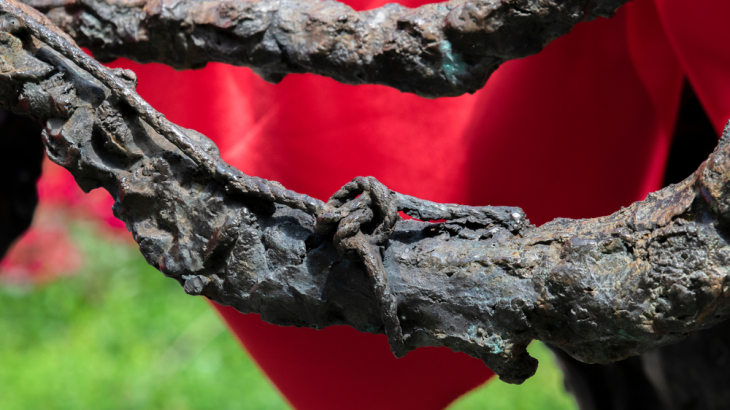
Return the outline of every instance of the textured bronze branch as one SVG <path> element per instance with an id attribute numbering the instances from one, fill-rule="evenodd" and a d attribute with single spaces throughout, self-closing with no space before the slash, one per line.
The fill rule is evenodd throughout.
<path id="1" fill-rule="evenodd" d="M 46 11 L 51 20 L 74 38 L 81 46 L 89 48 L 101 62 L 125 57 L 142 62 L 160 62 L 180 69 L 201 67 L 212 61 L 251 67 L 267 81 L 278 82 L 288 73 L 316 73 L 349 84 L 382 84 L 427 97 L 450 96 L 472 93 L 481 88 L 494 70 L 503 62 L 537 53 L 552 40 L 569 32 L 577 22 L 610 15 L 627 0 L 458 0 L 411 9 L 395 4 L 360 12 L 335 1 L 291 0 L 142 0 L 132 1 L 110 0 L 24 0 L 29 4 Z"/>
<path id="2" fill-rule="evenodd" d="M 43 141 L 49 158 L 69 170 L 85 191 L 103 186 L 115 199 L 114 214 L 125 222 L 148 262 L 181 284 L 188 294 L 202 295 L 243 312 L 257 312 L 269 323 L 317 328 L 345 324 L 364 332 L 387 333 L 398 355 L 422 346 L 444 346 L 480 358 L 504 380 L 517 384 L 534 373 L 537 362 L 524 351 L 532 339 L 549 342 L 582 361 L 604 364 L 684 339 L 691 332 L 714 325 L 730 316 L 730 250 L 728 224 L 730 207 L 730 127 L 713 154 L 694 175 L 610 216 L 584 220 L 559 219 L 539 227 L 531 226 L 520 208 L 463 206 L 438 204 L 392 192 L 371 178 L 355 179 L 326 204 L 286 190 L 276 183 L 247 176 L 223 163 L 214 144 L 202 135 L 165 121 L 135 93 L 133 72 L 108 70 L 84 55 L 36 11 L 9 0 L 0 0 L 3 17 L 0 38 L 0 105 L 44 124 Z M 442 224 L 399 219 L 398 209 L 421 219 L 447 219 Z"/>

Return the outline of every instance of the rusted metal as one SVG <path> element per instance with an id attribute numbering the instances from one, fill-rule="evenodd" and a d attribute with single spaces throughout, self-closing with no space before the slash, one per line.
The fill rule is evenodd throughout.
<path id="1" fill-rule="evenodd" d="M 411 9 L 397 4 L 389 4 L 373 10 L 359 11 L 336 1 L 290 0 L 223 0 L 211 1 L 189 0 L 24 0 L 28 4 L 47 12 L 49 18 L 102 61 L 125 57 L 141 62 L 159 62 L 181 69 L 202 67 L 210 61 L 250 67 L 268 81 L 277 82 L 290 73 L 316 73 L 349 84 L 381 84 L 427 97 L 452 96 L 475 92 L 483 86 L 493 71 L 503 62 L 537 53 L 552 40 L 569 32 L 578 22 L 610 15 L 627 0 L 455 0 Z"/>
<path id="2" fill-rule="evenodd" d="M 390 191 L 372 178 L 356 179 L 324 204 L 300 194 L 288 193 L 279 184 L 252 179 L 222 162 L 214 144 L 204 136 L 165 121 L 134 92 L 134 73 L 110 70 L 89 59 L 51 25 L 43 24 L 40 14 L 11 0 L 0 0 L 4 28 L 0 33 L 0 105 L 44 125 L 43 140 L 48 158 L 70 170 L 83 190 L 105 188 L 115 199 L 113 211 L 125 223 L 149 263 L 180 283 L 188 294 L 202 295 L 243 312 L 257 312 L 269 323 L 317 328 L 345 324 L 364 332 L 386 333 L 398 355 L 422 346 L 445 346 L 481 359 L 505 381 L 518 384 L 533 374 L 538 363 L 524 351 L 531 339 L 548 342 L 586 363 L 608 363 L 685 339 L 689 333 L 716 325 L 730 316 L 730 250 L 728 224 L 730 217 L 730 127 L 711 157 L 692 176 L 611 215 L 585 220 L 558 219 L 539 227 L 531 226 L 522 209 L 511 207 L 472 207 L 429 202 Z M 426 221 L 400 220 L 397 210 Z"/>

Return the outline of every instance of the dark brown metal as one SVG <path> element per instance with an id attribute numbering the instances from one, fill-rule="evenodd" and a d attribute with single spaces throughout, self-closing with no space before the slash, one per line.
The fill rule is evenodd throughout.
<path id="1" fill-rule="evenodd" d="M 43 141 L 49 158 L 70 171 L 84 191 L 102 187 L 116 199 L 113 210 L 132 233 L 148 262 L 180 283 L 188 294 L 202 295 L 243 312 L 257 312 L 269 323 L 317 328 L 345 324 L 364 332 L 386 333 L 398 355 L 422 346 L 444 346 L 480 358 L 505 381 L 518 384 L 535 372 L 537 362 L 524 351 L 531 340 L 544 340 L 587 363 L 608 363 L 685 339 L 689 333 L 712 326 L 730 317 L 730 247 L 727 223 L 730 217 L 730 127 L 712 156 L 691 176 L 607 217 L 582 220 L 557 219 L 540 227 L 531 226 L 522 209 L 507 207 L 472 207 L 433 203 L 390 191 L 372 178 L 354 180 L 325 204 L 283 189 L 278 183 L 249 178 L 223 162 L 214 144 L 202 135 L 167 122 L 134 92 L 134 73 L 110 70 L 89 59 L 51 25 L 43 25 L 42 15 L 11 0 L 0 0 L 4 31 L 0 31 L 0 105 L 44 124 Z M 399 210 L 424 220 L 446 219 L 439 224 L 395 217 Z"/>
<path id="2" fill-rule="evenodd" d="M 210 1 L 188 0 L 75 0 L 24 0 L 28 4 L 47 12 L 49 18 L 102 61 L 125 57 L 141 62 L 159 62 L 181 69 L 201 67 L 211 61 L 251 67 L 267 81 L 277 82 L 290 73 L 316 73 L 349 84 L 380 84 L 428 97 L 453 96 L 474 92 L 483 87 L 488 77 L 502 62 L 538 53 L 552 40 L 569 32 L 578 22 L 610 15 L 627 0 L 455 0 L 411 9 L 397 4 L 389 4 L 375 10 L 359 11 L 335 1 L 291 0 L 222 0 Z"/>

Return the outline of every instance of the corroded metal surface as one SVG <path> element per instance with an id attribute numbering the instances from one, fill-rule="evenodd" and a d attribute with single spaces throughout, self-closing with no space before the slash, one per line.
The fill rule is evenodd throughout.
<path id="1" fill-rule="evenodd" d="M 389 4 L 377 9 L 359 12 L 344 4 L 334 1 L 292 0 L 144 0 L 130 1 L 108 0 L 23 0 L 28 4 L 46 11 L 51 20 L 68 33 L 82 46 L 90 48 L 98 60 L 107 61 L 121 56 L 142 62 L 161 62 L 180 69 L 201 67 L 212 61 L 248 66 L 268 81 L 277 82 L 290 73 L 316 73 L 349 84 L 382 84 L 427 97 L 450 96 L 472 93 L 481 88 L 494 70 L 503 62 L 537 53 L 552 40 L 569 32 L 577 22 L 610 15 L 627 0 L 455 0 L 411 9 L 397 4 Z"/>
<path id="2" fill-rule="evenodd" d="M 135 93 L 133 72 L 107 70 L 61 38 L 55 28 L 36 23 L 42 16 L 28 7 L 23 12 L 13 0 L 1 0 L 0 11 L 4 14 L 0 34 L 0 105 L 44 124 L 43 141 L 49 158 L 69 170 L 84 190 L 104 188 L 115 198 L 113 213 L 125 223 L 149 263 L 180 283 L 188 294 L 202 295 L 243 312 L 257 312 L 269 323 L 317 328 L 345 324 L 365 332 L 387 333 L 399 355 L 422 346 L 445 346 L 481 359 L 505 381 L 519 383 L 533 374 L 538 363 L 524 351 L 530 340 L 545 340 L 585 363 L 608 363 L 684 339 L 691 332 L 715 325 L 730 315 L 730 293 L 728 227 L 730 201 L 726 194 L 730 180 L 730 128 L 713 154 L 694 175 L 608 217 L 582 220 L 559 219 L 539 227 L 532 226 L 518 207 L 472 207 L 433 203 L 390 191 L 373 179 L 356 179 L 326 204 L 284 189 L 278 183 L 251 178 L 223 163 L 214 144 L 198 132 L 178 127 L 163 118 Z M 394 217 L 395 209 L 424 220 L 446 219 L 439 224 Z"/>

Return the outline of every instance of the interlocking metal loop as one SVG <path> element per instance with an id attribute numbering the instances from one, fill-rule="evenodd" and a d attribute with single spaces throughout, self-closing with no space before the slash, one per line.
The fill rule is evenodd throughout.
<path id="1" fill-rule="evenodd" d="M 381 316 L 391 349 L 397 357 L 403 357 L 407 352 L 398 315 L 398 309 L 396 297 L 388 287 L 386 274 L 380 253 L 380 246 L 386 244 L 400 218 L 398 212 L 396 194 L 372 177 L 358 177 L 344 186 L 331 197 L 317 218 L 316 231 L 321 234 L 328 235 L 334 231 L 333 243 L 341 255 L 350 259 L 360 259 L 364 263 L 381 310 Z"/>

